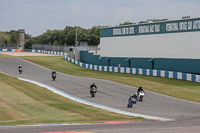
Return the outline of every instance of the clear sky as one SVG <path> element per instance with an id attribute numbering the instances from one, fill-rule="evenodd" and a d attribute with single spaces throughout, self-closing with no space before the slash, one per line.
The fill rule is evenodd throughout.
<path id="1" fill-rule="evenodd" d="M 7 31 L 21 29 L 19 28 L 25 29 L 25 32 L 34 36 L 40 35 L 48 29 L 63 29 L 67 26 L 80 26 L 84 28 L 90 28 L 93 26 L 104 25 L 113 26 L 117 25 L 126 21 L 137 22 L 144 20 L 151 19 L 162 19 L 166 18 L 175 19 L 181 19 L 182 16 L 189 16 L 200 17 L 200 0 L 0 0 L 0 31 Z"/>

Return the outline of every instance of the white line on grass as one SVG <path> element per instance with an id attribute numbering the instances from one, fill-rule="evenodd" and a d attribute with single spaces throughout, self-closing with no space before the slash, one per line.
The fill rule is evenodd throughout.
<path id="1" fill-rule="evenodd" d="M 147 119 L 151 119 L 165 121 L 170 121 L 173 119 L 170 119 L 159 117 L 146 115 L 134 113 L 129 112 L 120 110 L 106 106 L 90 102 L 86 100 L 79 98 L 67 93 L 53 87 L 45 84 L 41 83 L 40 82 L 27 79 L 21 78 L 17 78 L 20 80 L 32 83 L 37 85 L 41 87 L 43 87 L 57 94 L 74 101 L 88 105 L 98 108 L 99 108 L 109 111 L 114 112 L 120 114 L 131 116 L 138 117 L 142 117 Z"/>

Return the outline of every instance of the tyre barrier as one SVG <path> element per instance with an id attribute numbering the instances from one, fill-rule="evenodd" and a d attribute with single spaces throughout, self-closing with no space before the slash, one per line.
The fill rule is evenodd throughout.
<path id="1" fill-rule="evenodd" d="M 21 49 L 0 49 L 0 51 L 7 52 L 21 52 Z"/>
<path id="2" fill-rule="evenodd" d="M 65 52 L 60 52 L 54 51 L 40 50 L 35 50 L 31 49 L 30 51 L 29 49 L 29 52 L 33 52 L 40 53 L 49 54 L 60 55 L 64 55 Z"/>

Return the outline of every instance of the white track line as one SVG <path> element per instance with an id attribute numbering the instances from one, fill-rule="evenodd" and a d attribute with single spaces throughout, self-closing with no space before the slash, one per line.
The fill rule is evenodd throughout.
<path id="1" fill-rule="evenodd" d="M 20 80 L 21 80 L 32 83 L 45 88 L 57 94 L 74 101 L 88 105 L 98 108 L 99 108 L 109 111 L 114 112 L 120 114 L 131 116 L 138 117 L 142 117 L 147 119 L 151 119 L 165 121 L 172 121 L 172 119 L 170 119 L 159 117 L 146 115 L 134 113 L 129 112 L 125 111 L 124 111 L 117 109 L 102 105 L 90 102 L 86 100 L 79 98 L 67 93 L 53 87 L 39 82 L 27 79 L 21 78 L 17 78 Z"/>
<path id="2" fill-rule="evenodd" d="M 104 81 L 117 84 L 123 85 L 129 87 L 133 87 L 131 88 L 137 89 L 137 88 L 132 86 L 116 82 L 108 80 L 101 79 L 88 77 L 81 76 L 77 76 L 63 73 L 59 72 L 56 72 L 64 75 L 70 75 L 71 76 L 84 78 L 93 79 Z M 175 97 L 169 96 L 162 94 L 146 90 L 145 91 L 155 94 L 166 97 L 181 101 L 192 103 L 197 104 L 199 105 L 200 103 L 195 102 L 183 99 L 180 99 Z M 34 63 L 23 59 L 20 60 L 22 60 L 37 66 L 43 68 L 47 70 L 54 71 L 50 69 Z"/>

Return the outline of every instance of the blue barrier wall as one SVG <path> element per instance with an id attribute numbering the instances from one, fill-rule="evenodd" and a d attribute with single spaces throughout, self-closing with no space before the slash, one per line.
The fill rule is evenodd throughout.
<path id="1" fill-rule="evenodd" d="M 108 66 L 118 66 L 119 63 L 121 67 L 127 67 L 142 68 L 151 69 L 151 62 L 147 61 L 151 59 L 152 58 L 132 58 L 128 59 L 130 58 L 120 57 L 101 57 L 101 59 L 99 55 L 94 55 L 91 53 L 86 52 L 88 51 L 81 51 L 80 54 L 80 61 L 84 63 L 97 65 Z"/>
<path id="2" fill-rule="evenodd" d="M 93 53 L 89 53 L 86 51 L 81 51 L 80 54 L 80 61 L 85 62 L 89 63 L 87 64 L 91 64 L 95 63 L 97 65 L 101 65 L 102 63 L 101 64 L 101 59 L 98 59 L 101 57 L 98 55 L 93 55 Z"/>
<path id="3" fill-rule="evenodd" d="M 66 52 L 61 52 L 53 51 L 39 50 L 30 49 L 29 52 L 35 52 L 40 53 L 49 54 L 60 55 L 64 55 L 65 53 Z"/>
<path id="4" fill-rule="evenodd" d="M 152 69 L 152 63 L 148 60 L 151 60 L 151 58 L 132 58 L 130 59 L 131 63 L 131 67 L 134 68 L 141 68 L 148 69 Z"/>
<path id="5" fill-rule="evenodd" d="M 77 61 L 68 57 L 67 58 L 67 54 L 63 52 L 48 51 L 38 50 L 30 50 L 30 52 L 37 52 L 41 53 L 50 54 L 64 55 L 64 59 L 73 63 L 81 67 L 89 69 L 98 71 L 115 72 L 133 74 L 145 75 L 161 77 L 172 78 L 177 79 L 190 81 L 195 82 L 199 82 L 200 84 L 200 75 L 195 74 L 178 72 L 174 71 L 162 70 L 151 69 L 135 68 L 125 67 L 107 66 L 97 65 L 84 63 Z M 99 58 L 96 60 L 101 61 L 103 62 L 100 62 L 104 64 L 108 63 L 108 59 L 110 58 L 104 57 L 103 58 Z M 143 59 L 139 58 L 135 58 L 133 59 L 138 59 L 138 61 L 146 61 L 150 63 L 151 62 L 151 58 L 149 61 L 149 58 Z M 156 62 L 155 59 L 154 62 Z M 87 53 L 86 56 L 88 55 Z M 95 59 L 94 57 L 93 59 Z M 114 61 L 116 61 L 115 59 Z M 198 61 L 197 59 L 196 61 Z"/>
<path id="6" fill-rule="evenodd" d="M 104 66 L 89 64 L 85 64 L 83 63 L 70 58 L 65 55 L 64 57 L 66 60 L 71 62 L 81 67 L 93 70 L 100 71 L 113 72 L 126 73 L 131 74 L 146 75 L 160 77 L 170 78 L 184 80 L 195 82 L 200 82 L 200 75 L 194 74 L 186 73 L 171 71 L 159 70 L 136 68 L 122 67 L 108 66 Z"/>
<path id="7" fill-rule="evenodd" d="M 0 49 L 0 51 L 9 52 L 15 52 L 16 49 Z"/>
<path id="8" fill-rule="evenodd" d="M 129 62 L 125 60 L 128 58 L 121 58 L 113 57 L 111 58 L 110 59 L 110 66 L 117 66 L 117 68 L 119 63 L 121 67 L 129 67 Z"/>
<path id="9" fill-rule="evenodd" d="M 80 54 L 80 61 L 84 63 L 97 65 L 106 66 L 118 66 L 119 63 L 121 67 L 124 67 L 139 68 L 148 69 L 155 69 L 160 70 L 175 71 L 180 72 L 195 73 L 200 74 L 200 59 L 181 59 L 163 58 L 130 58 L 114 57 L 108 58 L 110 57 L 102 57 L 101 59 L 99 55 L 94 55 L 91 53 L 86 52 L 88 51 L 81 51 Z"/>
<path id="10" fill-rule="evenodd" d="M 163 58 L 157 58 L 159 59 L 155 59 L 155 69 L 165 70 L 174 71 L 184 72 L 193 73 L 200 73 L 200 59 L 173 59 L 165 58 L 167 59 Z"/>

